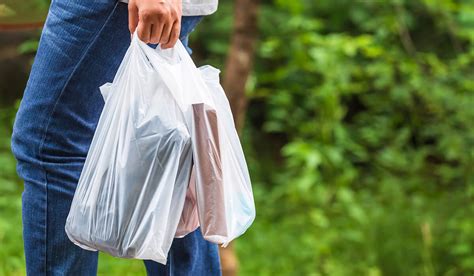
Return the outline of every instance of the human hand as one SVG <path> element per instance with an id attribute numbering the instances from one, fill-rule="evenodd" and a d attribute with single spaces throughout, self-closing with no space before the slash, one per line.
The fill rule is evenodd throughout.
<path id="1" fill-rule="evenodd" d="M 181 21 L 182 5 L 181 0 L 130 0 L 128 5 L 129 23 L 129 29 L 131 33 L 137 32 L 138 37 L 145 43 L 160 44 L 162 49 L 172 48 L 178 40 L 181 26 Z"/>

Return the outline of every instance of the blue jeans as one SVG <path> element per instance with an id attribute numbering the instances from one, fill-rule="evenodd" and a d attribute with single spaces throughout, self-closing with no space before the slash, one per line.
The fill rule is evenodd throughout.
<path id="1" fill-rule="evenodd" d="M 130 43 L 127 5 L 113 0 L 53 0 L 49 12 L 42 34 L 39 47 L 21 104 L 16 118 L 12 139 L 12 150 L 18 161 L 18 173 L 25 183 L 22 199 L 23 234 L 27 271 L 28 275 L 95 275 L 97 271 L 98 253 L 84 250 L 69 241 L 64 231 L 65 222 L 79 177 L 104 103 L 98 87 L 113 80 L 116 71 Z M 145 260 L 147 272 L 151 275 L 220 275 L 220 267 L 217 246 L 204 240 L 199 230 L 181 239 L 175 239 L 169 254 L 167 266 Z M 183 17 L 180 39 L 186 44 L 188 35 L 199 21 L 201 17 Z"/>

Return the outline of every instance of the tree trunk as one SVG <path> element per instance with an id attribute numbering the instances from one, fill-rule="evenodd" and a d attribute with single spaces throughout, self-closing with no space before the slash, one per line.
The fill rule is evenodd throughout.
<path id="1" fill-rule="evenodd" d="M 257 25 L 259 0 L 235 0 L 233 33 L 232 34 L 230 47 L 227 58 L 224 73 L 223 86 L 229 100 L 236 126 L 238 132 L 242 129 L 244 121 L 247 102 L 245 94 L 245 87 L 253 66 L 253 60 L 258 32 L 258 23 Z M 221 263 L 223 276 L 235 276 L 238 272 L 238 261 L 232 243 L 226 248 L 220 248 Z"/>
<path id="2" fill-rule="evenodd" d="M 253 66 L 253 60 L 258 32 L 257 17 L 258 19 L 258 0 L 235 0 L 233 33 L 231 39 L 231 43 L 226 62 L 224 74 L 223 85 L 231 106 L 237 130 L 241 130 L 243 126 L 243 122 L 245 115 L 246 104 L 245 89 L 246 83 Z"/>

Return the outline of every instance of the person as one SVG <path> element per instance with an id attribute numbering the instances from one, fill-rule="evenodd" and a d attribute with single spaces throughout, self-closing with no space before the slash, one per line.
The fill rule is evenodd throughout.
<path id="1" fill-rule="evenodd" d="M 171 0 L 130 0 L 128 4 L 114 0 L 53 0 L 41 36 L 38 49 L 20 107 L 15 120 L 12 138 L 12 150 L 17 160 L 17 172 L 24 181 L 22 203 L 23 235 L 27 275 L 97 275 L 98 253 L 81 249 L 69 240 L 65 232 L 65 223 L 76 187 L 104 102 L 99 91 L 100 85 L 112 81 L 130 43 L 132 33 L 136 31 L 140 40 L 166 48 L 173 47 L 178 38 L 187 46 L 189 34 L 204 16 L 213 13 L 217 7 L 217 0 Z M 198 230 L 181 239 L 175 239 L 169 253 L 167 265 L 163 265 L 150 261 L 144 261 L 148 275 L 217 275 L 221 274 L 217 246 L 204 240 Z"/>

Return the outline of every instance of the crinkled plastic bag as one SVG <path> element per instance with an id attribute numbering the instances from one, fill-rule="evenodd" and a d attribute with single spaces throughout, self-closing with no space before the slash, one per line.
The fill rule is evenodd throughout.
<path id="1" fill-rule="evenodd" d="M 164 265 L 180 219 L 190 178 L 192 165 L 192 148 L 190 135 L 182 108 L 176 101 L 173 91 L 165 84 L 150 57 L 154 55 L 154 62 L 165 64 L 171 62 L 164 50 L 156 51 L 138 40 L 135 35 L 112 84 L 106 84 L 101 89 L 105 103 L 74 197 L 67 220 L 65 229 L 68 236 L 76 245 L 88 250 L 101 250 L 118 257 L 154 260 Z"/>
<path id="2" fill-rule="evenodd" d="M 184 205 L 183 209 L 178 226 L 175 237 L 181 238 L 190 233 L 196 230 L 199 226 L 199 217 L 198 217 L 196 204 L 197 204 L 196 194 L 195 175 L 193 168 L 190 181 L 187 191 Z"/>
<path id="3" fill-rule="evenodd" d="M 134 35 L 131 45 L 125 56 L 112 84 L 105 85 L 100 88 L 106 102 L 84 166 L 66 223 L 66 232 L 71 241 L 84 249 L 104 251 L 119 257 L 153 260 L 164 264 L 174 236 L 183 236 L 196 229 L 200 225 L 205 239 L 217 243 L 226 244 L 246 231 L 254 219 L 255 210 L 247 167 L 226 97 L 218 82 L 218 70 L 211 67 L 197 69 L 183 46 L 179 41 L 172 50 L 151 49 Z"/>
<path id="4" fill-rule="evenodd" d="M 255 217 L 255 208 L 250 179 L 247 166 L 241 145 L 235 127 L 230 106 L 224 91 L 219 83 L 219 70 L 210 66 L 199 67 L 199 73 L 205 84 L 204 92 L 210 97 L 191 103 L 192 118 L 191 133 L 193 146 L 194 168 L 193 179 L 190 183 L 184 209 L 177 233 L 181 236 L 200 225 L 205 239 L 225 246 L 231 241 L 242 234 L 249 228 Z M 196 224 L 196 217 L 200 219 Z"/>

